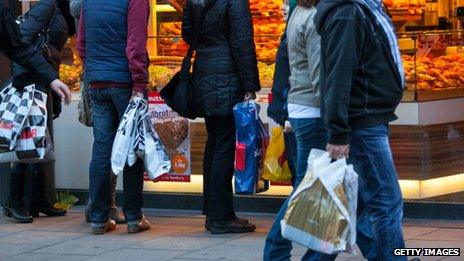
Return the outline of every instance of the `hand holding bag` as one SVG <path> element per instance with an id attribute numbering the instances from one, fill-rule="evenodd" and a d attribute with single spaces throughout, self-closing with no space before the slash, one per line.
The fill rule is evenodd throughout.
<path id="1" fill-rule="evenodd" d="M 175 74 L 168 84 L 160 91 L 160 96 L 164 99 L 165 103 L 181 116 L 191 119 L 197 118 L 195 102 L 193 80 L 193 76 L 190 72 L 193 53 L 198 43 L 201 33 L 201 29 L 205 19 L 209 7 L 204 7 L 200 18 L 195 29 L 195 36 L 193 41 L 189 48 L 187 55 L 183 60 L 181 70 Z"/>

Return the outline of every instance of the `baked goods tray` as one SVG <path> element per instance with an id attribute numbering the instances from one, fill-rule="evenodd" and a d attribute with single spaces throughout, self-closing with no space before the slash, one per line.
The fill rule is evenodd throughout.
<path id="1" fill-rule="evenodd" d="M 460 87 L 456 88 L 439 89 L 427 90 L 422 90 L 416 91 L 416 101 L 418 102 L 422 102 L 438 100 L 450 99 L 464 97 L 464 87 Z"/>

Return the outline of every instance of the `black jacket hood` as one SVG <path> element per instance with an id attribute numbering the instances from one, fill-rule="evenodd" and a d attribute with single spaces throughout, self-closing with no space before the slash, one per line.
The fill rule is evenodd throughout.
<path id="1" fill-rule="evenodd" d="M 321 0 L 317 5 L 317 13 L 314 19 L 314 22 L 316 26 L 316 28 L 319 34 L 321 33 L 321 30 L 324 24 L 324 22 L 328 16 L 336 7 L 346 4 L 356 2 L 356 3 L 360 3 L 359 1 L 347 0 Z"/>

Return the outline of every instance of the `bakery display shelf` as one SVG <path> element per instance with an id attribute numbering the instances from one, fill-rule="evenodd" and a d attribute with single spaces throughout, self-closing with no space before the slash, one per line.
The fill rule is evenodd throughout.
<path id="1" fill-rule="evenodd" d="M 464 87 L 459 87 L 455 88 L 440 89 L 424 90 L 420 90 L 416 91 L 416 101 L 418 102 L 422 102 L 438 100 L 450 99 L 464 97 Z"/>

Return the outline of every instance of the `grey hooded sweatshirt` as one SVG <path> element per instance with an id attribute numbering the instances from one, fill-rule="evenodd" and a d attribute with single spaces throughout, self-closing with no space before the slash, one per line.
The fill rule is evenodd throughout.
<path id="1" fill-rule="evenodd" d="M 291 104 L 303 105 L 320 108 L 320 83 L 319 83 L 321 47 L 320 46 L 320 37 L 316 29 L 314 22 L 314 18 L 317 11 L 315 7 L 307 8 L 297 6 L 290 17 L 287 28 L 287 32 L 289 60 L 291 74 L 289 80 L 291 85 L 287 102 Z"/>

